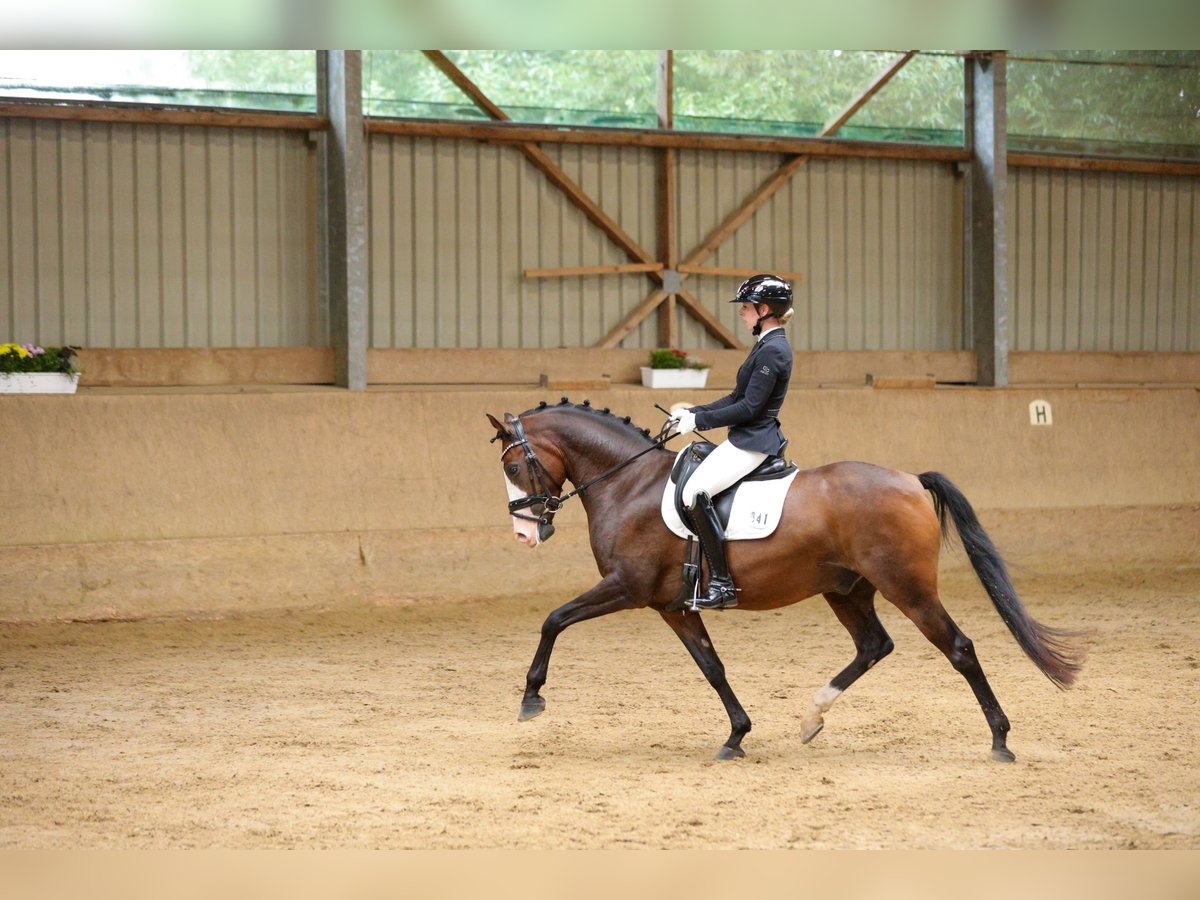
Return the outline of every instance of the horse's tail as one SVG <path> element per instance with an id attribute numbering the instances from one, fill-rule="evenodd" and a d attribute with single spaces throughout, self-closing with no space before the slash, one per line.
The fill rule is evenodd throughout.
<path id="1" fill-rule="evenodd" d="M 944 540 L 949 538 L 947 511 L 953 521 L 968 557 L 997 611 L 1022 649 L 1044 674 L 1060 688 L 1069 687 L 1075 680 L 1083 662 L 1083 652 L 1073 643 L 1080 633 L 1041 625 L 1030 616 L 1019 599 L 1000 554 L 980 524 L 970 503 L 948 478 L 937 472 L 926 472 L 917 476 L 922 486 L 931 492 Z"/>

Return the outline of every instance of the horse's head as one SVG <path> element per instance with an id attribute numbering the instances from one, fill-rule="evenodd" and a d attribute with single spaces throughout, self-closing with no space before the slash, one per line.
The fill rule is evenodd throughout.
<path id="1" fill-rule="evenodd" d="M 488 418 L 497 431 L 493 441 L 501 441 L 500 461 L 509 497 L 509 507 L 516 539 L 533 549 L 554 534 L 553 517 L 559 506 L 559 496 L 566 478 L 565 467 L 558 451 L 535 426 L 531 434 L 519 417 L 505 413 L 503 423 L 488 413 Z"/>

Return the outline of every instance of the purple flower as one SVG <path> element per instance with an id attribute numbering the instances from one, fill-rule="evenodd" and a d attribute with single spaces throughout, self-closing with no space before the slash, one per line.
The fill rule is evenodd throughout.
<path id="1" fill-rule="evenodd" d="M 31 356 L 43 355 L 45 352 L 44 348 L 31 344 L 27 344 L 22 346 L 28 351 Z"/>

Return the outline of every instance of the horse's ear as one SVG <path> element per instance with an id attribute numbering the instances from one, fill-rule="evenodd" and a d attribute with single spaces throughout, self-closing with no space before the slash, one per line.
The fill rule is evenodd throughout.
<path id="1" fill-rule="evenodd" d="M 487 416 L 492 425 L 496 428 L 497 433 L 493 440 L 502 440 L 512 436 L 512 431 L 489 413 Z M 506 413 L 506 420 L 511 417 Z"/>

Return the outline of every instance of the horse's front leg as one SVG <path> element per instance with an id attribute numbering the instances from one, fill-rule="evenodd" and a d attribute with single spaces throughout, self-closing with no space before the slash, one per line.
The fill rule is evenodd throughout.
<path id="1" fill-rule="evenodd" d="M 718 750 L 716 758 L 722 760 L 741 758 L 745 755 L 740 745 L 743 738 L 751 729 L 751 721 L 726 680 L 724 667 L 713 646 L 700 615 L 682 612 L 661 612 L 662 617 L 680 638 L 710 684 L 715 689 L 723 703 L 731 722 L 731 733 L 729 739 Z"/>
<path id="2" fill-rule="evenodd" d="M 541 638 L 527 676 L 527 683 L 519 716 L 520 721 L 531 719 L 545 710 L 545 702 L 538 692 L 546 681 L 550 656 L 557 636 L 570 625 L 619 610 L 633 608 L 636 604 L 631 602 L 619 579 L 614 575 L 609 575 L 594 587 L 555 610 L 546 618 L 541 630 Z"/>

